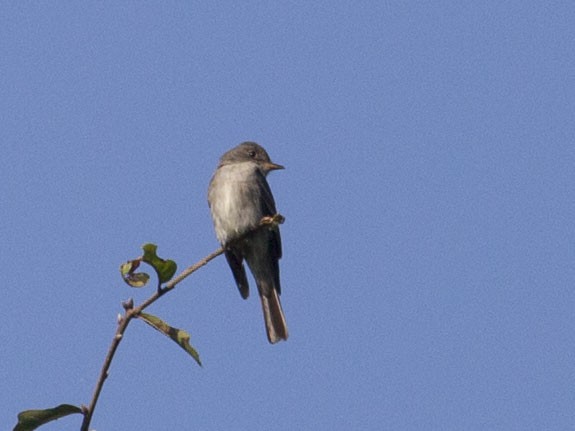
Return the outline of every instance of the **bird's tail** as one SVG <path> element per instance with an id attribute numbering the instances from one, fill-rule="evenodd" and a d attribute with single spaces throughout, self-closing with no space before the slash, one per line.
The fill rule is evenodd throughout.
<path id="1" fill-rule="evenodd" d="M 267 296 L 260 294 L 265 323 L 269 342 L 273 344 L 281 340 L 287 340 L 288 336 L 288 331 L 283 311 L 281 305 L 278 293 L 275 289 L 270 289 L 271 291 L 269 296 Z"/>

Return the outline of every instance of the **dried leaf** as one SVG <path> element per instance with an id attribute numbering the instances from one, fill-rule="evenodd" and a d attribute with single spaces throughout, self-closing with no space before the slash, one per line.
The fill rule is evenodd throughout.
<path id="1" fill-rule="evenodd" d="M 201 361 L 198 353 L 190 344 L 190 334 L 183 330 L 172 327 L 156 316 L 145 313 L 140 313 L 138 317 L 144 320 L 144 321 L 157 330 L 170 338 L 189 354 L 190 354 L 197 363 L 201 366 Z"/>
<path id="2" fill-rule="evenodd" d="M 135 288 L 139 288 L 145 286 L 150 278 L 148 274 L 143 272 L 137 273 L 135 271 L 139 266 L 142 258 L 137 258 L 139 259 L 132 260 L 125 263 L 120 266 L 120 270 L 123 280 L 130 286 Z"/>

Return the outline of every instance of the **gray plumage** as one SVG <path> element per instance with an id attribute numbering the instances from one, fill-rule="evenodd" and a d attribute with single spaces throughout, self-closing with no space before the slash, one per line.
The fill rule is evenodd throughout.
<path id="1" fill-rule="evenodd" d="M 275 201 L 265 176 L 272 170 L 283 169 L 283 166 L 272 163 L 266 151 L 255 142 L 245 142 L 223 154 L 211 180 L 208 191 L 208 199 L 217 238 L 221 245 L 226 248 L 225 255 L 241 295 L 245 299 L 249 294 L 249 287 L 243 262 L 246 261 L 255 279 L 262 305 L 269 343 L 275 343 L 289 336 L 279 297 L 281 293 L 278 262 L 282 254 L 280 231 L 277 226 L 259 230 L 249 235 L 241 241 L 230 246 L 230 242 L 257 226 L 263 217 L 276 215 Z"/>

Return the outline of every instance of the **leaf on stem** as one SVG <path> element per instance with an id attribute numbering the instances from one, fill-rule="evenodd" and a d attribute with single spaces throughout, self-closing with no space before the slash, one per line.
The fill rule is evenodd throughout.
<path id="1" fill-rule="evenodd" d="M 169 326 L 166 322 L 165 322 L 156 316 L 141 312 L 138 317 L 142 319 L 151 326 L 163 334 L 170 338 L 189 354 L 193 357 L 193 358 L 200 366 L 202 365 L 198 353 L 190 344 L 190 334 L 183 330 Z"/>
<path id="2" fill-rule="evenodd" d="M 139 267 L 142 258 L 138 258 L 125 263 L 120 266 L 120 270 L 123 280 L 130 286 L 136 288 L 142 287 L 146 285 L 150 277 L 147 273 L 140 272 L 139 274 L 134 271 Z"/>
<path id="3" fill-rule="evenodd" d="M 54 408 L 42 410 L 27 410 L 18 414 L 18 422 L 12 431 L 31 431 L 47 423 L 72 414 L 82 413 L 82 410 L 77 406 L 66 404 L 62 404 Z"/>
<path id="4" fill-rule="evenodd" d="M 151 265 L 155 270 L 158 276 L 160 283 L 164 283 L 170 280 L 174 275 L 177 269 L 176 263 L 172 260 L 164 260 L 156 255 L 157 245 L 148 243 L 143 246 L 144 254 L 142 258 L 143 261 Z"/>

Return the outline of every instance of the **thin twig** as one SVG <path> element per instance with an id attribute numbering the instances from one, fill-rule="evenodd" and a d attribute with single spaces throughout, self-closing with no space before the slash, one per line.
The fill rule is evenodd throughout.
<path id="1" fill-rule="evenodd" d="M 126 312 L 119 324 L 107 354 L 96 385 L 90 405 L 84 409 L 84 417 L 81 428 L 81 431 L 88 431 L 91 420 L 93 414 L 102 389 L 105 381 L 108 376 L 108 371 L 111 365 L 112 360 L 127 327 L 133 316 L 130 312 L 132 310 L 126 310 Z"/>
<path id="2" fill-rule="evenodd" d="M 81 427 L 81 431 L 89 431 L 89 426 L 97 403 L 105 381 L 108 376 L 111 364 L 117 349 L 131 320 L 166 293 L 174 288 L 178 284 L 190 275 L 220 255 L 224 253 L 225 249 L 221 246 L 220 248 L 184 270 L 163 287 L 159 286 L 155 293 L 137 307 L 133 307 L 132 301 L 123 304 L 125 311 L 124 315 L 120 317 L 118 326 L 112 342 L 110 346 L 103 365 L 90 403 L 88 407 L 83 406 L 84 417 Z M 282 224 L 285 218 L 279 214 L 269 217 L 264 217 L 258 226 L 237 238 L 229 245 L 242 240 L 250 234 L 272 224 Z"/>
<path id="3" fill-rule="evenodd" d="M 184 279 L 200 268 L 204 266 L 212 260 L 220 255 L 224 253 L 224 248 L 221 247 L 215 251 L 201 260 L 195 264 L 187 268 L 179 275 L 173 279 L 165 285 L 164 290 L 170 290 L 173 288 Z"/>

